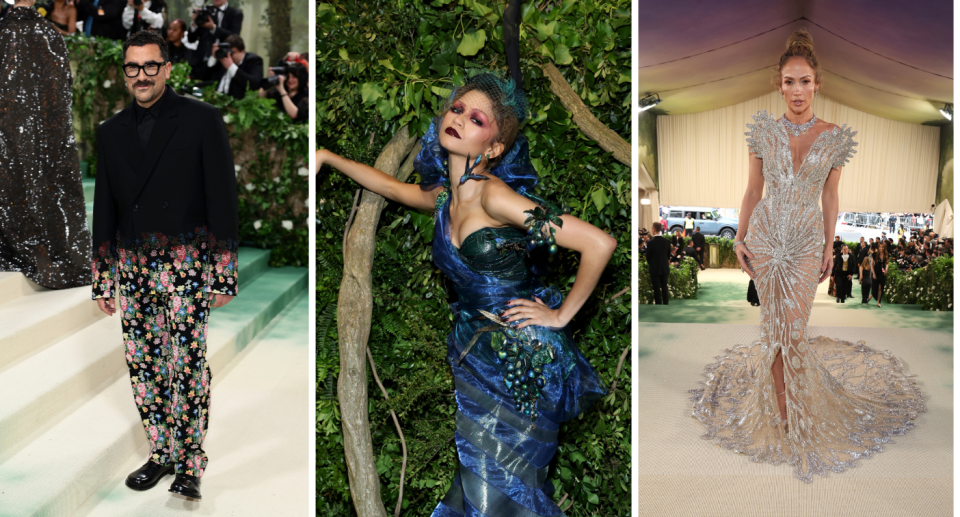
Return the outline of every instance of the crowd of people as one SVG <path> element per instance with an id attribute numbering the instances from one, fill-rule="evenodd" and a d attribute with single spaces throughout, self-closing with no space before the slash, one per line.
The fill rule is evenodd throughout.
<path id="1" fill-rule="evenodd" d="M 836 236 L 833 245 L 834 267 L 830 280 L 829 295 L 836 298 L 837 303 L 846 303 L 846 298 L 853 298 L 853 282 L 860 284 L 862 305 L 873 301 L 881 308 L 889 263 L 895 263 L 899 271 L 909 271 L 925 267 L 933 259 L 944 256 L 954 257 L 953 238 L 941 238 L 928 227 L 921 231 L 902 235 L 896 240 L 883 232 L 879 239 L 861 237 L 852 250 Z M 645 228 L 640 228 L 640 255 L 646 259 L 654 291 L 654 304 L 668 304 L 669 296 L 666 284 L 670 267 L 679 269 L 685 257 L 694 258 L 700 269 L 704 271 L 705 238 L 698 227 L 693 227 L 692 232 L 687 230 L 664 234 L 663 222 L 655 222 L 649 231 Z M 760 305 L 752 280 L 747 298 L 752 305 Z"/>
<path id="2" fill-rule="evenodd" d="M 941 238 L 928 227 L 919 232 L 911 233 L 909 238 L 901 236 L 896 240 L 887 237 L 885 232 L 878 239 L 862 237 L 852 250 L 836 236 L 833 244 L 834 262 L 833 274 L 830 281 L 829 294 L 836 297 L 837 303 L 845 303 L 847 298 L 853 298 L 853 280 L 861 285 L 861 304 L 867 304 L 872 300 L 876 302 L 877 307 L 881 307 L 889 263 L 895 263 L 898 270 L 909 271 L 924 267 L 932 260 L 942 256 L 953 257 L 953 238 Z"/>
<path id="3" fill-rule="evenodd" d="M 651 232 L 644 228 L 640 229 L 640 253 L 646 259 L 654 290 L 654 304 L 668 304 L 669 298 L 667 287 L 667 281 L 670 267 L 680 269 L 684 258 L 689 257 L 696 261 L 700 270 L 706 269 L 704 265 L 704 256 L 706 248 L 706 241 L 699 227 L 695 227 L 689 238 L 685 237 L 683 232 L 675 232 L 666 236 L 662 235 L 663 229 L 663 223 L 656 222 L 651 225 Z"/>
<path id="4" fill-rule="evenodd" d="M 228 0 L 212 0 L 212 4 L 193 9 L 189 23 L 180 19 L 169 20 L 165 0 L 53 0 L 45 4 L 37 4 L 37 10 L 64 35 L 79 33 L 122 41 L 132 34 L 144 30 L 158 32 L 166 41 L 170 63 L 187 63 L 190 68 L 190 78 L 200 81 L 199 87 L 214 85 L 219 93 L 241 99 L 250 91 L 256 91 L 259 97 L 273 99 L 278 111 L 287 115 L 293 122 L 306 123 L 308 119 L 308 62 L 306 53 L 289 52 L 264 74 L 264 58 L 246 50 L 241 34 L 244 14 L 241 8 L 228 6 Z M 5 13 L 7 4 L 3 2 L 0 17 Z"/>

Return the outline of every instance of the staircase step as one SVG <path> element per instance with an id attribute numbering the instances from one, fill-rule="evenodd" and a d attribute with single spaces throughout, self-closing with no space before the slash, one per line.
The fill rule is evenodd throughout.
<path id="1" fill-rule="evenodd" d="M 99 309 L 91 299 L 90 287 L 84 286 L 75 288 L 60 290 L 43 289 L 21 298 L 15 303 L 0 305 L 0 348 L 0 374 L 23 358 L 36 353 L 51 344 L 106 316 Z"/>
<path id="2" fill-rule="evenodd" d="M 267 249 L 263 249 L 248 247 L 240 247 L 238 251 L 238 281 L 241 288 L 247 283 L 261 274 L 269 270 L 269 264 L 271 252 Z"/>
<path id="3" fill-rule="evenodd" d="M 16 411 L 9 411 L 9 427 L 36 425 L 43 413 L 65 416 L 49 422 L 47 428 L 39 428 L 33 440 L 16 450 L 0 466 L 0 517 L 32 515 L 68 517 L 124 465 L 147 444 L 131 394 L 130 385 L 119 344 L 113 350 L 106 344 L 84 364 L 71 365 L 70 354 L 76 357 L 91 340 L 119 342 L 119 330 L 104 323 L 83 331 L 81 339 L 66 339 L 56 345 L 75 349 L 52 364 L 45 364 L 39 375 L 18 390 L 41 402 L 59 405 L 62 409 L 35 410 L 22 406 Z M 233 368 L 231 362 L 277 314 L 306 289 L 308 271 L 304 268 L 281 268 L 267 271 L 251 281 L 244 292 L 225 307 L 213 311 L 208 337 L 208 352 L 214 386 Z M 88 392 L 105 383 L 105 387 L 93 396 L 74 395 L 62 401 L 63 395 L 86 385 Z M 51 386 L 50 379 L 57 379 L 58 384 Z M 23 379 L 23 370 L 16 373 Z"/>
<path id="4" fill-rule="evenodd" d="M 157 489 L 146 492 L 134 492 L 124 485 L 125 475 L 141 465 L 149 450 L 145 445 L 78 511 L 75 517 L 128 517 L 132 515 L 148 515 L 152 517 L 180 516 L 214 505 L 217 515 L 260 517 L 266 515 L 302 516 L 308 514 L 308 502 L 313 491 L 308 456 L 302 451 L 312 440 L 312 410 L 309 401 L 312 371 L 303 361 L 308 357 L 309 295 L 304 292 L 266 327 L 238 358 L 236 365 L 216 388 L 216 415 L 205 441 L 210 463 L 204 477 L 202 503 L 172 497 L 166 490 L 168 477 Z M 249 480 L 255 464 L 256 490 L 250 490 Z"/>
<path id="5" fill-rule="evenodd" d="M 105 316 L 91 299 L 90 287 L 86 286 L 62 290 L 45 289 L 28 280 L 20 273 L 5 273 L 0 279 L 0 292 L 22 293 L 17 302 L 0 305 L 0 322 L 11 322 L 0 326 L 0 372 L 24 357 L 37 352 L 52 343 Z M 241 288 L 268 270 L 270 250 L 243 247 L 238 252 L 239 281 Z"/>
<path id="6" fill-rule="evenodd" d="M 32 281 L 28 280 L 26 276 L 18 272 L 0 272 L 0 305 L 12 302 L 23 296 L 29 295 L 40 291 L 45 289 Z"/>

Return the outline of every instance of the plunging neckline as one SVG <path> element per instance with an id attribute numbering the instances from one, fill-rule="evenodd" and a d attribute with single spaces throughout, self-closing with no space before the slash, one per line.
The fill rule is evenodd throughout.
<path id="1" fill-rule="evenodd" d="M 810 146 L 807 152 L 803 157 L 800 163 L 799 167 L 794 168 L 792 151 L 790 154 L 791 160 L 791 171 L 793 176 L 796 177 L 803 169 L 806 162 L 806 159 L 816 146 L 823 135 L 830 132 L 841 129 L 838 125 L 832 128 L 824 130 L 819 133 Z M 776 120 L 776 124 L 787 138 L 787 149 L 790 150 L 790 135 L 785 125 Z"/>
<path id="2" fill-rule="evenodd" d="M 478 233 L 485 230 L 492 229 L 506 228 L 510 226 L 495 227 L 489 226 L 482 227 L 471 232 L 461 239 L 460 245 L 459 247 L 453 244 L 452 236 L 450 234 L 451 225 L 449 225 L 446 234 L 447 239 L 451 247 L 459 254 L 462 247 L 469 238 Z M 452 218 L 450 212 L 450 199 L 448 198 L 445 203 L 445 208 L 448 222 L 452 224 Z"/>

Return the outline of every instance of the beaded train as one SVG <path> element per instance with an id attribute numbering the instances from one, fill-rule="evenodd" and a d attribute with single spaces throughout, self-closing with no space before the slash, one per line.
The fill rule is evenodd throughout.
<path id="1" fill-rule="evenodd" d="M 750 261 L 761 300 L 760 340 L 728 350 L 705 369 L 702 387 L 692 390 L 693 414 L 706 428 L 704 439 L 716 440 L 721 447 L 750 456 L 751 461 L 792 465 L 798 478 L 811 483 L 813 474 L 839 473 L 857 465 L 857 461 L 883 450 L 883 445 L 915 426 L 914 420 L 925 408 L 923 395 L 898 358 L 887 351 L 872 350 L 862 341 L 855 343 L 823 337 L 810 338 L 805 334 L 823 260 L 823 216 L 817 202 L 831 169 L 843 166 L 855 152 L 854 131 L 844 126 L 791 139 L 785 127 L 765 111 L 756 114 L 747 139 L 750 151 L 762 159 L 767 194 L 756 206 L 750 218 L 746 246 L 755 257 Z M 787 406 L 787 427 L 782 425 L 771 368 L 779 350 L 782 354 Z M 798 166 L 791 151 L 791 142 L 799 146 L 801 159 Z"/>

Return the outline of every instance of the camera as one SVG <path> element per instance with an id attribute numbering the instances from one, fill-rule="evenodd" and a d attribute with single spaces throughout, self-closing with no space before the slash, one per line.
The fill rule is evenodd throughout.
<path id="1" fill-rule="evenodd" d="M 195 21 L 197 26 L 201 26 L 205 24 L 209 20 L 213 20 L 216 15 L 217 9 L 211 5 L 207 5 L 195 10 L 197 14 Z"/>
<path id="2" fill-rule="evenodd" d="M 227 48 L 222 47 L 218 47 L 217 51 L 215 53 L 215 57 L 217 60 L 221 60 L 229 55 Z"/>
<path id="3" fill-rule="evenodd" d="M 296 73 L 296 65 L 291 63 L 287 63 L 283 66 L 279 67 L 270 67 L 269 70 L 273 71 L 275 75 L 267 77 L 263 80 L 268 87 L 274 86 L 279 83 L 279 76 L 284 75 L 288 77 L 292 74 Z"/>

